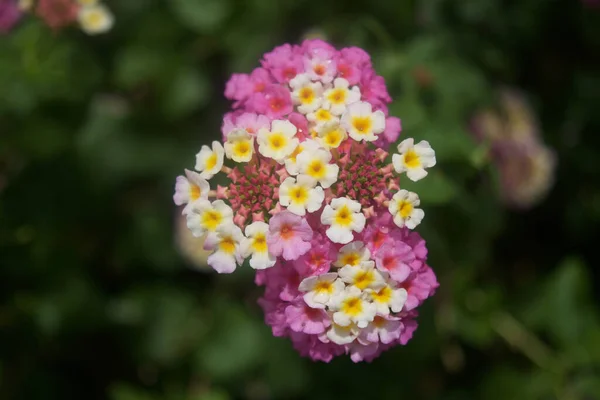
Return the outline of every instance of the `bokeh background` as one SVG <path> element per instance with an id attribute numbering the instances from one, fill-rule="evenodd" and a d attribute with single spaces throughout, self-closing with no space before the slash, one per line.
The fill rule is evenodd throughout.
<path id="1" fill-rule="evenodd" d="M 128 0 L 105 2 L 116 18 L 112 31 L 91 37 L 73 25 L 54 30 L 32 10 L 0 38 L 0 399 L 218 400 L 241 399 L 541 399 L 600 400 L 599 240 L 600 236 L 600 3 L 592 0 L 406 0 L 348 1 L 318 0 Z M 172 199 L 175 176 L 191 165 L 201 145 L 219 137 L 221 118 L 229 106 L 222 93 L 230 73 L 251 71 L 263 53 L 284 42 L 298 42 L 307 37 L 323 37 L 338 46 L 362 46 L 372 55 L 376 71 L 385 77 L 394 102 L 389 112 L 402 119 L 404 135 L 429 140 L 437 151 L 439 164 L 418 188 L 427 217 L 418 230 L 428 241 L 430 259 L 442 286 L 422 309 L 418 331 L 407 346 L 391 350 L 370 364 L 353 364 L 345 357 L 323 365 L 300 358 L 286 339 L 273 338 L 255 301 L 260 294 L 249 267 L 229 276 L 218 276 L 207 269 L 199 243 L 185 233 Z"/>

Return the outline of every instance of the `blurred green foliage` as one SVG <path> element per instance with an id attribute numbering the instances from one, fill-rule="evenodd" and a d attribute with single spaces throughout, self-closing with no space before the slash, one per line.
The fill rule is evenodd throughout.
<path id="1" fill-rule="evenodd" d="M 117 17 L 114 31 L 92 39 L 75 30 L 54 33 L 31 17 L 0 41 L 0 399 L 216 400 L 309 398 L 314 399 L 600 399 L 599 257 L 597 250 L 600 214 L 600 102 L 600 9 L 571 0 L 430 0 L 332 1 L 282 0 L 131 0 L 107 2 Z M 251 270 L 224 277 L 194 270 L 177 251 L 175 210 L 171 200 L 175 175 L 191 163 L 200 145 L 220 136 L 220 121 L 229 106 L 221 93 L 230 72 L 250 72 L 264 52 L 281 43 L 317 34 L 340 46 L 357 45 L 369 50 L 395 101 L 389 111 L 402 119 L 404 134 L 431 141 L 440 163 L 428 179 L 416 184 L 428 216 L 419 229 L 428 242 L 431 262 L 442 285 L 437 295 L 424 306 L 415 337 L 408 346 L 390 351 L 373 363 L 356 365 L 343 358 L 325 366 L 299 358 L 287 340 L 273 338 L 255 302 L 261 291 L 253 285 Z M 480 108 L 494 104 L 498 86 L 520 87 L 531 101 L 545 139 L 557 152 L 559 165 L 554 189 L 542 204 L 527 212 L 508 211 L 500 202 L 492 165 L 468 131 L 470 118 Z"/>

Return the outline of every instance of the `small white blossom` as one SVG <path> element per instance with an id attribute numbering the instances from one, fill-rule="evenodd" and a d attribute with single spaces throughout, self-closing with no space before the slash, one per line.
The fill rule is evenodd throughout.
<path id="1" fill-rule="evenodd" d="M 333 317 L 333 321 L 340 326 L 347 326 L 354 322 L 360 328 L 366 327 L 374 318 L 376 314 L 376 306 L 367 300 L 360 289 L 355 286 L 349 286 L 343 291 L 332 297 L 330 307 L 334 312 Z"/>
<path id="2" fill-rule="evenodd" d="M 324 107 L 328 108 L 333 115 L 341 115 L 345 112 L 348 105 L 358 102 L 361 96 L 360 90 L 356 85 L 349 90 L 349 82 L 343 78 L 336 78 L 334 81 L 334 87 L 325 91 L 324 96 Z"/>
<path id="3" fill-rule="evenodd" d="M 110 10 L 102 4 L 92 4 L 94 5 L 83 6 L 79 8 L 78 14 L 77 18 L 81 28 L 86 34 L 92 35 L 104 33 L 110 30 L 114 24 L 114 17 Z"/>
<path id="4" fill-rule="evenodd" d="M 310 113 L 317 109 L 321 105 L 323 89 L 321 82 L 312 82 L 310 78 L 307 74 L 299 74 L 290 81 L 290 86 L 294 89 L 291 96 L 294 104 L 298 106 L 298 111 L 304 114 Z"/>
<path id="5" fill-rule="evenodd" d="M 183 211 L 184 215 L 190 213 L 191 204 L 195 201 L 201 199 L 208 200 L 208 193 L 210 189 L 209 183 L 197 173 L 186 169 L 185 172 L 185 177 L 181 176 L 177 177 L 174 198 L 175 205 L 186 205 Z"/>
<path id="6" fill-rule="evenodd" d="M 343 281 L 360 289 L 360 290 L 371 289 L 377 290 L 385 286 L 386 284 L 384 276 L 375 268 L 375 263 L 372 261 L 365 261 L 355 266 L 347 265 L 341 268 L 338 272 L 339 276 Z"/>
<path id="7" fill-rule="evenodd" d="M 223 166 L 224 156 L 224 149 L 220 142 L 214 140 L 211 148 L 206 145 L 203 145 L 200 151 L 196 156 L 196 162 L 195 169 L 200 172 L 200 175 L 205 179 L 209 179 L 219 172 Z"/>
<path id="8" fill-rule="evenodd" d="M 312 178 L 305 175 L 299 175 L 296 179 L 291 177 L 286 178 L 279 188 L 279 202 L 294 214 L 304 216 L 307 212 L 313 212 L 321 208 L 322 203 L 324 199 L 324 193 L 323 188 L 316 186 L 315 188 L 316 181 Z"/>
<path id="9" fill-rule="evenodd" d="M 306 175 L 319 182 L 323 188 L 328 188 L 337 181 L 339 170 L 339 166 L 336 164 L 329 164 L 332 157 L 331 153 L 327 150 L 322 148 L 315 149 L 317 150 L 307 149 L 303 150 L 296 158 L 296 162 L 299 173 Z"/>
<path id="10" fill-rule="evenodd" d="M 399 154 L 393 154 L 392 161 L 395 171 L 398 173 L 406 172 L 409 179 L 413 181 L 417 181 L 423 178 L 428 174 L 425 169 L 435 166 L 436 162 L 435 153 L 427 141 L 422 141 L 415 145 L 414 143 L 414 139 L 408 138 L 401 142 L 397 148 Z"/>
<path id="11" fill-rule="evenodd" d="M 341 268 L 347 265 L 353 266 L 357 266 L 363 262 L 369 261 L 371 254 L 368 248 L 360 241 L 356 241 L 348 244 L 340 248 L 336 261 L 332 264 L 336 267 Z"/>
<path id="12" fill-rule="evenodd" d="M 260 221 L 256 221 L 246 227 L 245 232 L 246 237 L 242 242 L 241 247 L 241 251 L 244 257 L 251 257 L 249 262 L 251 267 L 255 269 L 265 269 L 274 266 L 276 258 L 268 252 L 268 247 L 266 239 L 269 227 L 267 223 Z"/>
<path id="13" fill-rule="evenodd" d="M 343 126 L 346 130 L 351 138 L 357 141 L 364 141 L 369 142 L 376 141 L 378 136 L 377 135 L 383 132 L 385 128 L 385 114 L 380 110 L 373 112 L 372 109 L 371 104 L 367 102 L 358 102 L 352 104 L 348 107 L 341 120 Z"/>
<path id="14" fill-rule="evenodd" d="M 418 196 L 416 193 L 401 189 L 393 196 L 389 203 L 388 209 L 392 216 L 395 224 L 401 228 L 405 226 L 410 229 L 414 229 L 422 220 L 424 217 L 424 210 L 415 207 L 420 206 L 420 201 Z"/>
<path id="15" fill-rule="evenodd" d="M 264 128 L 260 129 L 257 136 L 257 141 L 259 145 L 259 153 L 268 158 L 271 158 L 280 163 L 283 163 L 285 158 L 292 154 L 298 145 L 298 139 L 295 137 L 297 129 L 292 123 L 286 120 L 274 120 L 271 125 L 271 130 Z"/>
<path id="16" fill-rule="evenodd" d="M 323 309 L 330 304 L 332 297 L 344 290 L 345 285 L 341 280 L 337 279 L 338 275 L 335 273 L 326 273 L 318 276 L 311 276 L 303 280 L 300 284 L 298 289 L 302 292 L 306 292 L 303 297 L 305 301 L 310 307 Z"/>
<path id="17" fill-rule="evenodd" d="M 231 222 L 220 226 L 216 231 L 214 235 L 210 235 L 206 238 L 204 246 L 206 250 L 213 250 L 213 253 L 208 257 L 207 262 L 214 269 L 219 273 L 231 273 L 236 269 L 237 265 L 241 265 L 243 261 L 243 257 L 240 250 L 240 244 L 244 237 L 239 227 Z"/>
<path id="18" fill-rule="evenodd" d="M 360 233 L 364 228 L 366 220 L 365 216 L 360 211 L 362 206 L 357 202 L 348 198 L 336 198 L 332 200 L 330 205 L 325 206 L 321 218 L 321 224 L 330 225 L 325 234 L 335 243 L 348 244 L 353 238 L 353 231 Z"/>
<path id="19" fill-rule="evenodd" d="M 213 234 L 219 227 L 233 222 L 233 212 L 231 208 L 221 200 L 217 200 L 211 203 L 209 200 L 199 199 L 191 204 L 190 212 L 186 215 L 188 228 L 191 230 L 194 236 L 199 237 L 208 232 Z"/>
<path id="20" fill-rule="evenodd" d="M 252 158 L 254 150 L 254 137 L 249 134 L 245 129 L 235 129 L 228 133 L 224 148 L 226 156 L 236 162 L 249 162 Z"/>

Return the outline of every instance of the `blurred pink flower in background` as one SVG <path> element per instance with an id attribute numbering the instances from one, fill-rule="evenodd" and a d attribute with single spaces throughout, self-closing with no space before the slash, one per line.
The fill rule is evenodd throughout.
<path id="1" fill-rule="evenodd" d="M 509 89 L 503 89 L 500 94 L 498 108 L 482 110 L 474 118 L 472 122 L 473 132 L 480 141 L 489 143 L 490 149 L 490 156 L 500 175 L 501 194 L 504 202 L 511 207 L 524 209 L 532 207 L 542 201 L 554 183 L 554 175 L 556 164 L 556 158 L 552 149 L 545 145 L 541 136 L 536 118 L 525 98 L 515 90 Z"/>
<path id="2" fill-rule="evenodd" d="M 21 18 L 23 13 L 18 4 L 16 0 L 0 0 L 0 34 L 4 34 L 9 32 L 18 22 Z"/>

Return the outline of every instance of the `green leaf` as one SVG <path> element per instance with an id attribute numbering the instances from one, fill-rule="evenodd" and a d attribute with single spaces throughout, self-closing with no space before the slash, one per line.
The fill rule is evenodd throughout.
<path id="1" fill-rule="evenodd" d="M 164 112 L 169 118 L 174 119 L 179 118 L 196 110 L 203 105 L 207 103 L 210 91 L 210 83 L 204 74 L 197 70 L 192 68 L 185 68 L 177 73 L 169 83 L 162 98 L 163 100 L 163 108 Z"/>
<path id="2" fill-rule="evenodd" d="M 172 0 L 171 4 L 173 11 L 182 23 L 189 28 L 199 33 L 206 33 L 216 31 L 229 15 L 232 7 L 229 0 Z"/>

